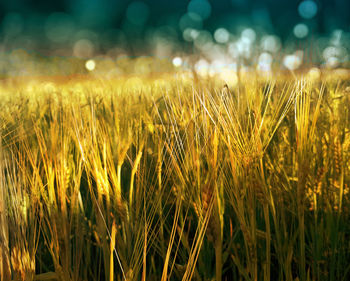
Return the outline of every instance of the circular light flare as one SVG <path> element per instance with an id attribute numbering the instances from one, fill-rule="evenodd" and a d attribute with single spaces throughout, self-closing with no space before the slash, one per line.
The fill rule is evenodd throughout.
<path id="1" fill-rule="evenodd" d="M 323 50 L 322 54 L 325 60 L 326 60 L 331 57 L 341 58 L 345 56 L 347 52 L 345 48 L 338 46 L 328 46 Z"/>
<path id="2" fill-rule="evenodd" d="M 247 28 L 243 30 L 241 34 L 242 39 L 245 40 L 249 41 L 251 43 L 255 41 L 256 37 L 256 33 L 253 29 L 249 28 Z"/>
<path id="3" fill-rule="evenodd" d="M 337 29 L 333 31 L 331 35 L 331 39 L 330 43 L 335 46 L 340 46 L 341 44 L 341 40 L 343 35 L 343 31 L 341 29 Z"/>
<path id="4" fill-rule="evenodd" d="M 173 58 L 172 62 L 175 67 L 179 67 L 181 66 L 183 62 L 181 57 L 177 57 Z"/>
<path id="5" fill-rule="evenodd" d="M 204 76 L 208 75 L 209 71 L 210 64 L 204 59 L 199 59 L 195 64 L 195 69 L 196 73 L 202 76 Z"/>
<path id="6" fill-rule="evenodd" d="M 312 68 L 311 68 L 307 74 L 308 78 L 312 80 L 316 80 L 320 78 L 321 74 L 321 72 L 319 68 L 315 67 L 314 67 Z"/>
<path id="7" fill-rule="evenodd" d="M 245 37 L 241 37 L 235 44 L 235 47 L 237 52 L 239 56 L 242 56 L 247 59 L 251 57 L 252 52 L 252 48 L 251 41 L 249 41 L 249 39 Z"/>
<path id="8" fill-rule="evenodd" d="M 339 60 L 338 58 L 334 56 L 331 56 L 327 58 L 326 65 L 329 68 L 334 68 L 338 66 L 339 64 Z"/>
<path id="9" fill-rule="evenodd" d="M 296 37 L 300 39 L 304 38 L 308 35 L 309 31 L 309 29 L 307 25 L 302 23 L 297 24 L 294 28 L 293 31 L 293 32 Z"/>
<path id="10" fill-rule="evenodd" d="M 80 58 L 87 58 L 93 56 L 94 50 L 94 46 L 92 42 L 90 40 L 86 39 L 81 39 L 77 41 L 76 41 L 73 47 L 73 55 Z"/>
<path id="11" fill-rule="evenodd" d="M 196 38 L 195 37 L 194 43 L 195 47 L 199 49 L 205 49 L 209 47 L 212 43 L 212 36 L 210 32 L 203 30 L 202 31 L 201 30 Z"/>
<path id="12" fill-rule="evenodd" d="M 218 28 L 214 33 L 214 38 L 216 42 L 221 43 L 227 43 L 229 40 L 230 35 L 228 31 L 224 28 Z"/>
<path id="13" fill-rule="evenodd" d="M 191 28 L 186 28 L 183 32 L 183 37 L 185 41 L 191 42 L 195 40 L 199 34 L 199 31 L 195 29 Z"/>
<path id="14" fill-rule="evenodd" d="M 292 71 L 298 69 L 302 63 L 302 58 L 297 52 L 294 54 L 290 55 L 286 55 L 283 59 L 283 63 L 286 68 Z"/>
<path id="15" fill-rule="evenodd" d="M 186 30 L 188 28 L 197 29 L 201 29 L 203 24 L 202 19 L 200 16 L 194 13 L 186 13 L 181 17 L 179 22 L 179 26 L 182 31 Z"/>
<path id="16" fill-rule="evenodd" d="M 223 67 L 223 68 L 218 74 L 219 78 L 224 81 L 226 85 L 230 88 L 235 87 L 238 83 L 238 76 L 236 71 L 229 66 L 225 66 L 227 67 Z"/>
<path id="17" fill-rule="evenodd" d="M 202 20 L 209 18 L 211 14 L 211 7 L 210 3 L 206 0 L 191 0 L 189 3 L 187 8 L 188 12 L 188 13 L 192 13 L 196 14 L 201 17 Z"/>
<path id="18" fill-rule="evenodd" d="M 261 38 L 261 48 L 265 51 L 267 51 L 273 53 L 277 52 L 281 47 L 281 43 L 279 37 L 278 37 L 274 35 L 266 35 Z"/>
<path id="19" fill-rule="evenodd" d="M 95 61 L 91 59 L 89 60 L 87 60 L 85 64 L 86 69 L 89 71 L 93 71 L 95 69 L 96 65 Z"/>
<path id="20" fill-rule="evenodd" d="M 313 18 L 317 13 L 318 9 L 317 4 L 312 0 L 304 0 L 299 4 L 298 9 L 299 14 L 302 18 L 309 19 Z"/>
<path id="21" fill-rule="evenodd" d="M 265 71 L 267 72 L 271 71 L 271 65 L 273 61 L 273 58 L 271 54 L 266 52 L 262 52 L 264 53 L 261 53 L 258 59 L 258 62 L 257 69 L 261 71 Z"/>

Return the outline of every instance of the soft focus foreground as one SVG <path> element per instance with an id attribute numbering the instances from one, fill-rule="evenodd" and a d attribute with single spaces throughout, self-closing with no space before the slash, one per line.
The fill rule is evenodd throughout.
<path id="1" fill-rule="evenodd" d="M 71 79 L 57 78 L 9 78 L 1 82 L 0 102 L 0 270 L 0 280 L 226 280 L 348 280 L 350 273 L 350 107 L 350 81 L 348 71 L 319 71 L 303 75 L 297 74 L 260 75 L 254 72 L 232 76 L 229 71 L 225 77 L 227 84 L 219 77 L 203 77 L 194 72 L 181 72 L 153 77 L 134 76 L 106 79 L 83 76 Z"/>

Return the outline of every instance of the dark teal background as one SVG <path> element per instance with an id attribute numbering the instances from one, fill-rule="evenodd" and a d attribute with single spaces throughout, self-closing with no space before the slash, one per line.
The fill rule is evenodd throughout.
<path id="1" fill-rule="evenodd" d="M 112 27 L 121 28 L 125 19 L 125 12 L 128 4 L 133 1 L 125 0 L 0 0 L 0 22 L 8 12 L 18 12 L 25 18 L 27 27 L 35 23 L 35 19 L 39 20 L 53 12 L 64 12 L 73 16 L 81 27 L 97 28 L 95 29 Z M 249 23 L 256 23 L 256 13 L 263 12 L 269 14 L 270 22 L 264 22 L 263 17 L 259 23 L 267 27 L 271 26 L 280 36 L 284 36 L 286 32 L 295 24 L 300 21 L 300 17 L 297 11 L 297 6 L 302 1 L 294 0 L 214 0 L 210 1 L 212 8 L 212 13 L 210 18 L 205 21 L 205 27 L 209 29 L 214 28 L 220 23 L 221 24 L 229 16 L 234 16 L 237 18 L 246 18 L 242 21 Z M 319 8 L 319 12 L 312 21 L 315 22 L 315 32 L 325 33 L 337 28 L 344 29 L 350 31 L 350 0 L 315 0 Z M 146 26 L 155 26 L 163 24 L 172 17 L 175 18 L 186 12 L 186 9 L 189 1 L 179 0 L 167 1 L 169 0 L 143 0 L 149 6 L 150 16 Z M 229 25 L 230 21 L 225 23 Z"/>
<path id="2" fill-rule="evenodd" d="M 142 48 L 147 41 L 149 31 L 162 27 L 170 27 L 172 31 L 172 40 L 176 40 L 178 44 L 184 43 L 182 32 L 179 27 L 179 21 L 186 12 L 189 1 L 179 0 L 141 0 L 148 8 L 148 16 L 144 24 L 135 26 L 127 22 L 127 8 L 133 1 L 123 0 L 0 0 L 0 42 L 8 48 L 18 47 L 22 46 L 27 49 L 37 49 L 58 48 L 63 46 L 52 43 L 45 34 L 45 22 L 50 15 L 57 12 L 67 14 L 74 23 L 75 32 L 82 30 L 91 30 L 97 35 L 100 46 L 109 45 L 118 45 L 119 40 L 123 40 L 124 48 L 131 50 Z M 219 27 L 226 27 L 232 34 L 239 33 L 242 26 L 251 27 L 255 30 L 277 35 L 283 42 L 297 40 L 293 35 L 293 27 L 299 23 L 307 24 L 309 31 L 309 37 L 316 36 L 326 36 L 339 29 L 350 33 L 350 0 L 312 0 L 317 3 L 318 11 L 312 19 L 303 19 L 298 13 L 298 6 L 302 0 L 208 0 L 211 5 L 211 16 L 204 20 L 202 28 L 212 33 Z M 14 13 L 20 16 L 21 23 L 20 28 L 14 28 L 11 32 L 5 23 L 7 16 Z M 72 36 L 67 29 L 67 36 Z M 123 39 L 119 38 L 122 33 Z"/>

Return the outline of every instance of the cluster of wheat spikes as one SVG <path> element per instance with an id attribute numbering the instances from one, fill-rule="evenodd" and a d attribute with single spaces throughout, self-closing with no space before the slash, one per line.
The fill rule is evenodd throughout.
<path id="1" fill-rule="evenodd" d="M 348 280 L 350 273 L 350 102 L 349 79 L 326 76 L 322 81 L 291 77 L 280 77 L 274 81 L 252 74 L 248 77 L 241 77 L 237 85 L 230 88 L 213 78 L 164 77 L 156 79 L 83 80 L 57 83 L 6 81 L 1 83 L 0 124 L 0 280 L 43 280 L 77 281 L 84 280 L 293 280 Z"/>

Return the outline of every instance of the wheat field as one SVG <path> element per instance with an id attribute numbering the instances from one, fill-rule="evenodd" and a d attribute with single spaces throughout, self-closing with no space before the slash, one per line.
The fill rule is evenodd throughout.
<path id="1" fill-rule="evenodd" d="M 0 280 L 58 280 L 62 281 L 163 280 L 350 280 L 350 75 L 324 71 L 319 78 L 300 73 L 282 73 L 266 77 L 254 72 L 239 76 L 236 83 L 227 85 L 217 77 L 204 77 L 191 73 L 170 73 L 148 77 L 140 75 L 107 79 L 88 77 L 70 79 L 3 79 L 0 83 Z"/>

